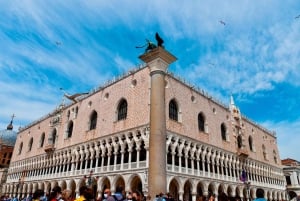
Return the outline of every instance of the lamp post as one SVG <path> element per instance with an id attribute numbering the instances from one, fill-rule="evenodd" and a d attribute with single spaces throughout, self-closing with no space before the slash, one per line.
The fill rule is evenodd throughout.
<path id="1" fill-rule="evenodd" d="M 289 192 L 288 185 L 286 185 L 286 197 L 287 201 L 290 200 Z"/>
<path id="2" fill-rule="evenodd" d="M 22 189 L 23 183 L 20 177 L 18 181 L 16 188 L 17 186 L 17 190 L 16 197 L 20 198 L 18 199 L 22 198 Z"/>
<path id="3" fill-rule="evenodd" d="M 84 178 L 86 182 L 87 187 L 91 188 L 93 193 L 93 197 L 96 198 L 97 188 L 97 181 L 99 177 L 98 176 L 96 177 L 93 176 L 93 172 L 91 169 L 89 176 L 87 177 L 88 176 L 84 176 Z M 87 178 L 87 182 L 86 180 Z"/>
<path id="4" fill-rule="evenodd" d="M 249 181 L 245 181 L 244 184 L 246 186 L 247 200 L 248 201 L 250 201 L 250 186 L 251 182 Z"/>

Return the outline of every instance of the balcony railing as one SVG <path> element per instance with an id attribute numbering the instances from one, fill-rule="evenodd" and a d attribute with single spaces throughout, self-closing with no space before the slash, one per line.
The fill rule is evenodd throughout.
<path id="1" fill-rule="evenodd" d="M 246 158 L 249 156 L 248 150 L 244 149 L 238 149 L 237 152 L 237 154 L 239 157 Z"/>
<path id="2" fill-rule="evenodd" d="M 48 153 L 49 152 L 53 152 L 55 149 L 54 144 L 49 144 L 45 146 L 44 151 Z"/>

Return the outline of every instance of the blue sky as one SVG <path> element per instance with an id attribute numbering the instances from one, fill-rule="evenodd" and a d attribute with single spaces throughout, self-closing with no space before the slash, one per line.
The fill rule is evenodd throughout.
<path id="1" fill-rule="evenodd" d="M 4 129 L 9 122 L 12 114 L 16 115 L 14 122 L 15 130 L 20 126 L 24 126 L 52 111 L 62 102 L 63 92 L 59 90 L 60 86 L 70 93 L 91 91 L 114 77 L 121 75 L 141 63 L 138 57 L 144 51 L 134 47 L 144 44 L 146 37 L 155 43 L 154 35 L 157 31 L 165 41 L 164 46 L 179 59 L 169 67 L 169 71 L 178 75 L 193 85 L 198 86 L 223 103 L 228 105 L 232 93 L 236 104 L 244 115 L 268 129 L 276 132 L 281 159 L 291 157 L 300 161 L 300 105 L 300 16 L 300 4 L 298 0 L 245 0 L 241 1 L 231 0 L 218 1 L 214 0 L 189 1 L 163 0 L 142 1 L 138 0 L 97 0 L 76 1 L 70 0 L 32 1 L 28 0 L 20 1 L 0 1 L 0 106 L 0 128 Z"/>

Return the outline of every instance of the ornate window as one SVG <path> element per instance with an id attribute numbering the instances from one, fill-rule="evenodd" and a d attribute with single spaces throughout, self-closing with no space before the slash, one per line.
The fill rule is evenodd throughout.
<path id="1" fill-rule="evenodd" d="M 91 130 L 96 129 L 97 123 L 97 112 L 95 111 L 93 111 L 90 117 L 90 121 L 89 130 Z"/>
<path id="2" fill-rule="evenodd" d="M 262 148 L 263 156 L 264 160 L 267 160 L 267 155 L 265 145 L 263 143 Z"/>
<path id="3" fill-rule="evenodd" d="M 51 134 L 48 139 L 48 144 L 53 145 L 55 144 L 57 133 L 56 129 L 53 129 L 52 133 Z"/>
<path id="4" fill-rule="evenodd" d="M 242 140 L 242 136 L 240 135 L 238 135 L 237 140 L 237 144 L 239 149 L 242 148 L 243 145 Z"/>
<path id="5" fill-rule="evenodd" d="M 200 131 L 204 132 L 205 130 L 205 118 L 202 112 L 198 114 L 198 127 L 199 131 Z"/>
<path id="6" fill-rule="evenodd" d="M 224 123 L 222 123 L 221 126 L 221 136 L 222 140 L 226 141 L 227 140 L 227 136 L 225 135 L 227 135 L 227 131 L 226 127 Z"/>
<path id="7" fill-rule="evenodd" d="M 278 163 L 276 151 L 274 149 L 273 152 L 274 162 L 277 164 Z"/>
<path id="8" fill-rule="evenodd" d="M 72 137 L 73 127 L 73 121 L 70 121 L 67 128 L 67 138 L 71 138 Z"/>
<path id="9" fill-rule="evenodd" d="M 31 151 L 33 143 L 33 139 L 32 136 L 28 144 L 28 151 Z"/>
<path id="10" fill-rule="evenodd" d="M 117 121 L 122 120 L 127 118 L 127 109 L 128 105 L 126 100 L 124 99 L 122 99 L 119 104 L 118 107 L 118 115 L 117 120 L 119 120 Z"/>
<path id="11" fill-rule="evenodd" d="M 21 142 L 19 146 L 18 154 L 20 155 L 22 151 L 23 147 L 23 142 Z"/>
<path id="12" fill-rule="evenodd" d="M 253 146 L 253 141 L 252 136 L 249 136 L 248 140 L 249 144 L 249 147 L 250 151 L 254 151 Z"/>
<path id="13" fill-rule="evenodd" d="M 176 102 L 173 98 L 169 103 L 169 118 L 173 120 L 178 121 L 178 107 Z"/>
<path id="14" fill-rule="evenodd" d="M 44 145 L 45 137 L 45 133 L 42 133 L 41 137 L 40 138 L 40 147 L 43 147 Z"/>

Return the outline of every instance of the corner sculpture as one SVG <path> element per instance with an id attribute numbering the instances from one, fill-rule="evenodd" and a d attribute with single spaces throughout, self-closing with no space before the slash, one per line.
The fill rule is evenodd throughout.
<path id="1" fill-rule="evenodd" d="M 157 45 L 156 45 L 148 39 L 146 39 L 146 44 L 141 46 L 136 46 L 136 48 L 142 48 L 146 47 L 145 52 L 146 53 L 158 47 L 160 47 L 164 48 L 163 44 L 164 42 L 164 40 L 160 37 L 158 33 L 156 31 L 155 38 L 157 42 Z"/>

